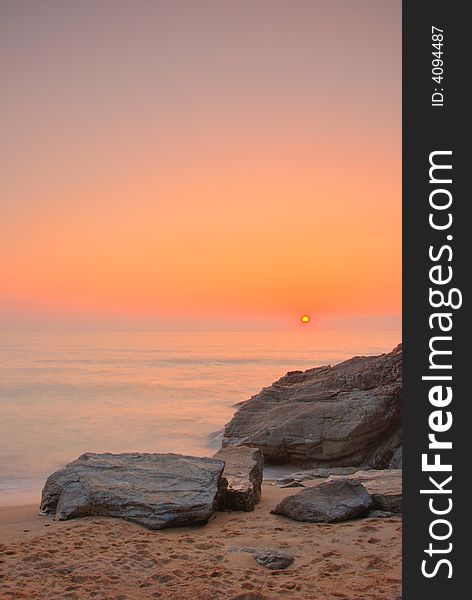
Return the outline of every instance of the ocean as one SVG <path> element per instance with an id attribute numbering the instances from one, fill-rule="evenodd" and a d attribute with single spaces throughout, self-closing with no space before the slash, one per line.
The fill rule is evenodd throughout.
<path id="1" fill-rule="evenodd" d="M 389 351 L 401 341 L 399 332 L 319 332 L 312 329 L 293 332 L 213 332 L 86 335 L 0 335 L 0 505 L 37 503 L 47 475 L 87 451 L 96 452 L 172 452 L 210 457 L 216 450 L 213 434 L 223 428 L 235 411 L 235 404 L 248 398 L 289 371 L 340 362 L 355 355 L 371 355 Z"/>

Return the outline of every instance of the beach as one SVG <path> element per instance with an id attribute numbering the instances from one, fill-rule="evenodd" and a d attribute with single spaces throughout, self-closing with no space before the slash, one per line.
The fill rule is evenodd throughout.
<path id="1" fill-rule="evenodd" d="M 38 508 L 34 505 L 0 508 L 0 599 L 85 599 L 136 600 L 158 598 L 166 600 L 273 600 L 289 596 L 295 600 L 396 600 L 401 594 L 401 516 L 383 519 L 358 519 L 335 524 L 319 524 L 298 522 L 268 512 L 285 496 L 296 493 L 297 489 L 282 489 L 264 481 L 262 499 L 253 512 L 217 512 L 207 525 L 151 531 L 120 519 L 90 517 L 58 522 L 51 517 L 38 516 Z M 295 560 L 287 569 L 272 571 L 256 563 L 251 553 L 244 548 L 260 547 L 283 550 L 293 555 Z M 307 485 L 315 485 L 321 481 L 314 480 Z"/>
<path id="2" fill-rule="evenodd" d="M 402 536 L 402 123 L 402 3 L 372 1 L 246 2 L 147 0 L 80 2 L 0 0 L 5 118 L 1 143 L 4 160 L 0 323 L 0 600 L 286 600 L 401 600 Z"/>

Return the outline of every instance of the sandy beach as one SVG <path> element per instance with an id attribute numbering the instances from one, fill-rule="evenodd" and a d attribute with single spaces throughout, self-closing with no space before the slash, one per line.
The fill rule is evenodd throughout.
<path id="1" fill-rule="evenodd" d="M 315 524 L 296 522 L 269 512 L 283 496 L 295 493 L 297 489 L 280 489 L 265 481 L 262 500 L 253 512 L 218 512 L 206 526 L 151 531 L 119 519 L 92 517 L 60 522 L 37 515 L 37 506 L 8 507 L 0 508 L 0 599 L 85 599 L 136 600 L 158 598 L 173 600 L 273 600 L 289 596 L 295 600 L 396 600 L 401 593 L 401 518 L 355 520 L 336 524 Z M 246 546 L 283 549 L 294 555 L 294 563 L 285 570 L 271 571 L 257 564 L 250 553 L 232 550 Z"/>

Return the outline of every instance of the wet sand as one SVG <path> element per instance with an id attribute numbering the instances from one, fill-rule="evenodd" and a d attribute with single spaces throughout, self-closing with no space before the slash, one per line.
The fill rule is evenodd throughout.
<path id="1" fill-rule="evenodd" d="M 280 489 L 264 481 L 262 501 L 252 513 L 229 512 L 217 513 L 206 526 L 151 531 L 118 519 L 92 517 L 62 522 L 38 516 L 36 506 L 10 507 L 0 508 L 0 599 L 74 599 L 147 600 L 157 598 L 172 600 L 275 600 L 289 597 L 294 600 L 396 600 L 401 594 L 401 518 L 356 520 L 337 524 L 320 524 L 300 523 L 269 512 L 282 497 L 295 493 L 297 489 Z M 294 563 L 285 570 L 271 571 L 257 564 L 250 553 L 229 551 L 244 546 L 283 549 L 295 555 Z"/>

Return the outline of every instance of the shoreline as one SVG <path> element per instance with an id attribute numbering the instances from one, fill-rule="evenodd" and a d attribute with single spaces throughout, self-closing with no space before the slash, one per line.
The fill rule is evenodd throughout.
<path id="1" fill-rule="evenodd" d="M 38 515 L 38 507 L 32 504 L 0 507 L 1 570 L 4 574 L 0 582 L 1 598 L 73 599 L 104 598 L 126 600 L 161 598 L 171 600 L 234 600 L 241 594 L 252 593 L 254 599 L 273 600 L 291 595 L 294 600 L 305 600 L 316 594 L 317 600 L 396 600 L 401 593 L 401 516 L 385 519 L 361 519 L 332 524 L 318 524 L 298 522 L 270 513 L 271 508 L 284 497 L 298 492 L 296 488 L 280 488 L 265 480 L 261 503 L 251 512 L 218 512 L 207 525 L 151 531 L 123 520 L 104 517 L 90 517 L 61 521 Z M 282 571 L 271 571 L 257 564 L 249 552 L 230 550 L 247 546 L 287 550 L 295 557 L 294 564 Z M 314 480 L 308 485 L 315 485 L 322 480 Z"/>
<path id="2" fill-rule="evenodd" d="M 47 478 L 46 475 L 39 488 L 28 488 L 24 490 L 19 489 L 15 490 L 2 491 L 0 498 L 0 512 L 4 509 L 12 508 L 24 507 L 36 505 L 39 507 L 41 499 L 41 491 Z M 276 465 L 264 465 L 264 472 L 263 480 L 266 482 L 272 482 L 283 476 L 306 469 L 302 466 L 294 464 Z M 65 467 L 65 463 L 61 466 Z"/>

